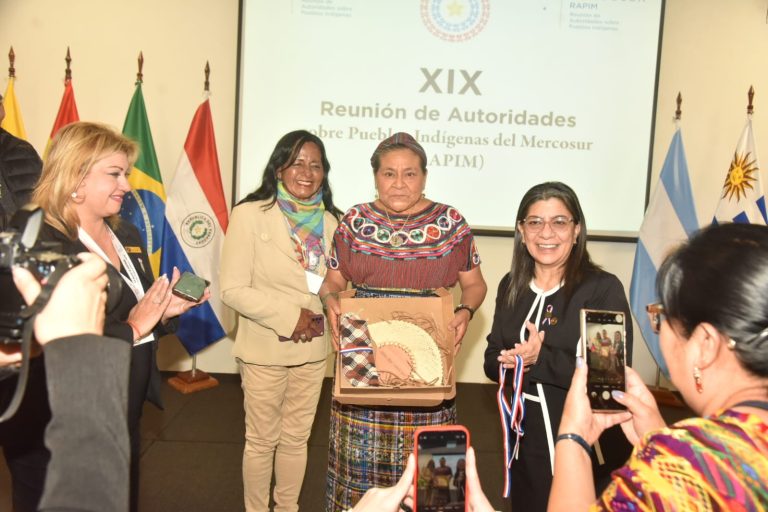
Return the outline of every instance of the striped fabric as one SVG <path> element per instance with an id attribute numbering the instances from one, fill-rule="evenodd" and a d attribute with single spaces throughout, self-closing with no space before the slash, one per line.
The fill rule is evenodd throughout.
<path id="1" fill-rule="evenodd" d="M 398 408 L 387 407 L 373 408 L 343 405 L 333 400 L 331 410 L 329 464 L 327 477 L 326 512 L 336 512 L 346 510 L 358 502 L 369 487 L 387 487 L 395 484 L 402 473 L 408 456 L 413 450 L 414 432 L 419 426 L 456 424 L 456 410 L 453 402 L 447 407 L 438 406 L 433 408 Z"/>
<path id="2" fill-rule="evenodd" d="M 481 263 L 470 228 L 461 214 L 451 206 L 435 203 L 416 215 L 388 215 L 371 203 L 356 205 L 346 213 L 334 236 L 334 248 L 328 263 L 329 268 L 339 270 L 348 281 L 375 288 L 394 288 L 433 289 L 453 286 L 458 281 L 458 272 L 470 270 Z M 391 244 L 392 235 L 402 236 L 403 244 L 396 247 Z M 353 260 L 353 265 L 344 264 Z"/>
<path id="3" fill-rule="evenodd" d="M 755 512 L 768 510 L 768 426 L 758 416 L 725 410 L 718 416 L 710 418 L 694 418 L 680 422 L 672 427 L 650 434 L 636 448 L 626 465 L 615 472 L 611 483 L 591 510 L 672 511 L 732 511 Z"/>

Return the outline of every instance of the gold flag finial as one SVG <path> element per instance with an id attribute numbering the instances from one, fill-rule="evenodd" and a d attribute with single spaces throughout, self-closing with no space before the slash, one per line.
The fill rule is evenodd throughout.
<path id="1" fill-rule="evenodd" d="M 209 63 L 210 62 L 206 61 L 205 72 L 204 92 L 209 92 L 210 90 L 209 85 L 210 68 Z"/>
<path id="2" fill-rule="evenodd" d="M 11 45 L 10 50 L 8 55 L 9 59 L 9 69 L 8 67 L 9 74 L 9 78 L 15 78 L 15 66 L 14 68 L 15 60 L 15 54 L 12 46 Z"/>
<path id="3" fill-rule="evenodd" d="M 71 59 L 70 48 L 68 45 L 67 52 L 65 59 L 66 63 L 65 76 L 65 82 L 67 82 L 71 81 L 72 76 L 71 65 L 72 57 Z"/>
<path id="4" fill-rule="evenodd" d="M 143 66 L 144 62 L 143 53 L 141 50 L 138 59 L 138 66 L 137 79 L 136 77 L 137 83 L 143 83 Z"/>

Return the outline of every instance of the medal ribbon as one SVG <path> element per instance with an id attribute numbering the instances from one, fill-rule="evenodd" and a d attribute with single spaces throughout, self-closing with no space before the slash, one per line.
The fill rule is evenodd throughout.
<path id="1" fill-rule="evenodd" d="M 503 498 L 509 497 L 511 489 L 511 468 L 513 460 L 517 458 L 521 439 L 524 434 L 523 423 L 525 413 L 524 400 L 522 388 L 524 370 L 522 357 L 518 355 L 515 359 L 513 382 L 512 404 L 509 402 L 504 393 L 504 384 L 507 371 L 503 364 L 499 364 L 499 387 L 497 393 L 497 399 L 502 428 L 504 444 L 505 472 Z M 512 447 L 512 432 L 516 433 L 514 447 Z"/>

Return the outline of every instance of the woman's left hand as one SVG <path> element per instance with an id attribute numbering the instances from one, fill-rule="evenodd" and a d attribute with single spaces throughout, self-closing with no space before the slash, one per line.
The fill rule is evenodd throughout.
<path id="1" fill-rule="evenodd" d="M 587 394 L 587 375 L 588 371 L 583 359 L 579 356 L 569 391 L 567 395 L 559 428 L 559 433 L 574 433 L 580 435 L 590 446 L 594 444 L 604 430 L 617 424 L 630 420 L 632 417 L 630 413 L 626 411 L 611 413 L 593 412 Z"/>
<path id="2" fill-rule="evenodd" d="M 197 306 L 207 301 L 211 296 L 210 289 L 206 288 L 203 295 L 200 300 L 196 302 L 171 294 L 170 301 L 161 318 L 161 322 L 165 324 L 171 319 L 180 315 L 192 308 Z M 178 268 L 174 267 L 169 288 L 171 291 L 180 278 L 180 272 Z"/>
<path id="3" fill-rule="evenodd" d="M 520 343 L 516 343 L 512 349 L 506 350 L 502 350 L 498 359 L 499 362 L 503 363 L 505 368 L 514 368 L 515 364 L 515 356 L 521 356 L 523 359 L 523 363 L 526 368 L 536 363 L 546 334 L 544 331 L 537 331 L 536 326 L 529 321 L 525 324 L 529 334 L 527 341 Z"/>
<path id="4" fill-rule="evenodd" d="M 455 334 L 454 341 L 454 354 L 458 354 L 461 347 L 462 340 L 466 333 L 470 319 L 470 313 L 465 309 L 461 309 L 456 312 L 454 317 L 448 325 L 449 329 L 453 330 Z"/>

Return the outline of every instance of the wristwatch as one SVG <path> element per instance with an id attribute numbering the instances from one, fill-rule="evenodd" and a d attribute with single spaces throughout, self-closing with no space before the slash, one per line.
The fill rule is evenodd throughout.
<path id="1" fill-rule="evenodd" d="M 472 320 L 476 309 L 471 307 L 471 306 L 461 303 L 459 305 L 455 307 L 454 312 L 455 313 L 463 309 L 468 311 L 470 315 L 470 321 Z"/>

